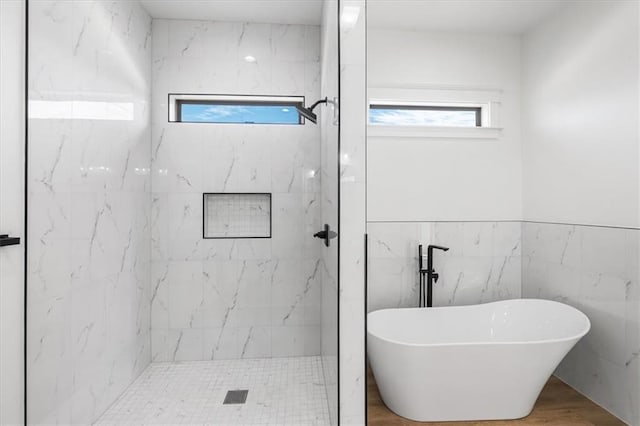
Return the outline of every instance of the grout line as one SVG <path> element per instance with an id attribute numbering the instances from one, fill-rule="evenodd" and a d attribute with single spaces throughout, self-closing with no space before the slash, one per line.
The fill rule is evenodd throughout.
<path id="1" fill-rule="evenodd" d="M 541 224 L 554 225 L 575 226 L 599 228 L 630 230 L 640 230 L 640 227 L 623 226 L 613 225 L 603 225 L 580 223 L 560 222 L 525 220 L 430 220 L 423 220 L 412 221 L 402 220 L 398 221 L 388 220 L 374 220 L 366 222 L 369 224 L 378 224 L 411 223 L 522 223 Z"/>
<path id="2" fill-rule="evenodd" d="M 558 222 L 541 221 L 525 220 L 519 221 L 523 223 L 542 224 L 555 225 L 576 226 L 598 228 L 619 229 L 626 230 L 640 230 L 640 227 L 634 227 L 611 225 L 606 225 L 588 224 L 580 223 Z"/>

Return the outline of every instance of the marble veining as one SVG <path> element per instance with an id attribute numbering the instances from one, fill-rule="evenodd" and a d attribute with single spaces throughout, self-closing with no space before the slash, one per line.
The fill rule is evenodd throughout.
<path id="1" fill-rule="evenodd" d="M 150 198 L 150 119 L 149 115 L 151 51 L 149 40 L 152 19 L 138 3 L 125 1 L 38 1 L 30 4 L 29 100 L 31 104 L 29 126 L 29 196 L 28 335 L 27 348 L 29 422 L 35 424 L 91 424 L 149 364 L 151 356 L 150 333 Z"/>
<path id="2" fill-rule="evenodd" d="M 434 268 L 441 276 L 433 288 L 434 306 L 466 305 L 521 297 L 521 224 L 517 222 L 401 222 L 395 223 L 368 223 L 367 228 L 369 239 L 369 260 L 368 307 L 369 312 L 385 308 L 412 307 L 418 306 L 419 287 L 418 260 L 418 245 L 422 244 L 425 248 L 429 244 L 443 245 L 451 249 L 446 252 L 435 252 Z"/>
<path id="3" fill-rule="evenodd" d="M 307 100 L 318 99 L 320 86 L 320 30 L 313 26 L 170 20 L 153 20 L 152 87 L 151 242 L 152 272 L 151 289 L 152 357 L 153 361 L 176 361 L 311 355 L 320 355 L 321 245 L 311 235 L 320 228 L 320 132 L 318 126 L 235 125 L 167 123 L 167 93 L 179 93 L 304 95 Z M 202 192 L 272 193 L 271 239 L 202 239 Z M 254 63 L 247 63 L 243 58 L 250 54 L 258 60 Z"/>
<path id="4" fill-rule="evenodd" d="M 640 370 L 638 360 L 640 345 L 639 251 L 640 231 L 631 229 L 536 223 L 524 222 L 522 235 L 523 241 L 522 291 L 524 297 L 536 297 L 561 301 L 580 309 L 591 319 L 592 329 L 576 346 L 559 366 L 556 374 L 579 391 L 630 424 L 638 424 Z"/>
<path id="5" fill-rule="evenodd" d="M 556 374 L 572 386 L 630 424 L 638 423 L 640 370 L 638 356 L 640 349 L 639 230 L 630 229 L 526 222 L 415 222 L 411 223 L 369 223 L 369 264 L 368 303 L 369 311 L 385 308 L 416 306 L 418 296 L 417 245 L 433 243 L 448 246 L 451 250 L 437 255 L 434 265 L 441 278 L 434 286 L 434 306 L 473 304 L 511 298 L 539 298 L 560 301 L 578 308 L 590 318 L 592 328 L 558 367 Z"/>
<path id="6" fill-rule="evenodd" d="M 311 234 L 321 228 L 322 209 L 337 224 L 337 180 L 331 191 L 321 193 L 320 179 L 333 171 L 321 168 L 321 154 L 333 164 L 337 147 L 337 124 L 321 113 L 320 117 L 328 124 L 329 148 L 321 151 L 319 126 L 219 126 L 167 124 L 167 92 L 219 93 L 302 94 L 311 102 L 321 96 L 320 27 L 193 21 L 153 21 L 135 1 L 41 1 L 30 10 L 32 25 L 29 95 L 35 106 L 29 125 L 31 143 L 30 168 L 30 214 L 29 293 L 29 395 L 30 419 L 35 423 L 90 424 L 151 361 L 221 360 L 232 358 L 266 358 L 321 354 L 333 419 L 337 414 L 337 276 L 337 251 L 321 257 L 321 245 Z M 202 192 L 269 192 L 273 194 L 273 238 L 264 240 L 202 240 Z M 249 53 L 259 59 L 251 65 L 242 59 Z M 329 86 L 337 98 L 337 73 Z"/>

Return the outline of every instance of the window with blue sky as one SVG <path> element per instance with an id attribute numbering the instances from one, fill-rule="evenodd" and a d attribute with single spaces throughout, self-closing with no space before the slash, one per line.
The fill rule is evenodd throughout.
<path id="1" fill-rule="evenodd" d="M 285 104 L 266 104 L 246 103 L 238 102 L 234 104 L 226 103 L 204 102 L 182 102 L 178 104 L 179 111 L 179 121 L 183 122 L 202 123 L 227 123 L 250 124 L 301 124 L 301 118 L 294 104 L 289 105 Z"/>
<path id="2" fill-rule="evenodd" d="M 416 106 L 394 105 L 371 105 L 369 112 L 369 123 L 376 125 L 407 126 L 465 127 L 481 127 L 481 107 L 456 107 L 434 106 Z"/>

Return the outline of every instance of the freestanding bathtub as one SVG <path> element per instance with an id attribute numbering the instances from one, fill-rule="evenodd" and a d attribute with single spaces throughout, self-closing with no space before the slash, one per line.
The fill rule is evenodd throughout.
<path id="1" fill-rule="evenodd" d="M 417 421 L 452 421 L 513 419 L 525 417 L 530 413 L 540 392 L 553 371 L 568 352 L 590 329 L 590 321 L 582 312 L 570 306 L 553 301 L 530 299 L 517 299 L 470 306 L 425 308 L 387 309 L 368 313 L 368 356 L 382 399 L 389 408 L 400 416 Z"/>

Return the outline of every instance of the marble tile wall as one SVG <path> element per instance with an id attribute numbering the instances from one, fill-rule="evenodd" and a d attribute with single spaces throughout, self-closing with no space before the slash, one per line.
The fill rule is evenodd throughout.
<path id="1" fill-rule="evenodd" d="M 639 282 L 640 230 L 588 226 L 519 222 L 449 222 L 371 223 L 367 225 L 369 240 L 368 310 L 418 306 L 417 245 L 431 243 L 451 247 L 447 253 L 437 252 L 434 265 L 441 278 L 434 286 L 434 306 L 473 304 L 518 297 L 551 299 L 569 304 L 583 311 L 591 320 L 592 328 L 562 362 L 556 372 L 560 378 L 628 423 L 639 425 L 640 385 L 640 309 Z"/>
<path id="2" fill-rule="evenodd" d="M 30 424 L 91 424 L 139 374 L 150 363 L 150 195 L 150 146 L 151 18 L 137 2 L 121 1 L 30 1 L 29 67 L 28 294 L 28 420 Z"/>
<path id="3" fill-rule="evenodd" d="M 152 86 L 152 281 L 151 286 L 152 360 L 169 361 L 320 355 L 321 244 L 311 236 L 320 228 L 320 133 L 317 125 L 223 125 L 168 122 L 167 99 L 169 93 L 304 95 L 309 103 L 320 97 L 320 26 L 311 26 L 169 20 L 153 20 Z M 202 239 L 202 192 L 272 192 L 272 239 Z M 243 58 L 249 54 L 257 61 L 249 64 Z"/>
<path id="4" fill-rule="evenodd" d="M 367 230 L 369 237 L 368 312 L 380 309 L 418 306 L 419 289 L 418 260 L 418 245 L 423 243 L 425 268 L 427 244 L 435 244 L 451 248 L 448 252 L 435 251 L 434 267 L 440 278 L 433 288 L 434 306 L 465 305 L 521 297 L 521 222 L 383 222 L 367 223 Z"/>
<path id="5" fill-rule="evenodd" d="M 566 357 L 555 373 L 570 385 L 631 425 L 640 425 L 640 359 L 640 329 L 639 252 L 640 230 L 590 226 L 535 223 L 524 222 L 523 227 L 523 251 L 522 286 L 523 296 L 556 300 L 573 306 L 584 312 L 591 320 L 591 330 Z"/>
<path id="6" fill-rule="evenodd" d="M 338 45 L 338 6 L 336 1 L 325 0 L 323 4 L 323 17 L 321 29 L 321 93 L 333 101 L 325 108 L 319 122 L 321 137 L 321 207 L 322 223 L 328 223 L 334 230 L 339 232 L 338 226 L 339 166 L 338 161 L 339 135 L 338 106 L 335 101 L 338 97 L 339 70 Z M 338 249 L 339 245 L 334 239 L 329 247 L 322 247 L 321 294 L 321 349 L 323 372 L 329 410 L 330 425 L 338 425 Z"/>

